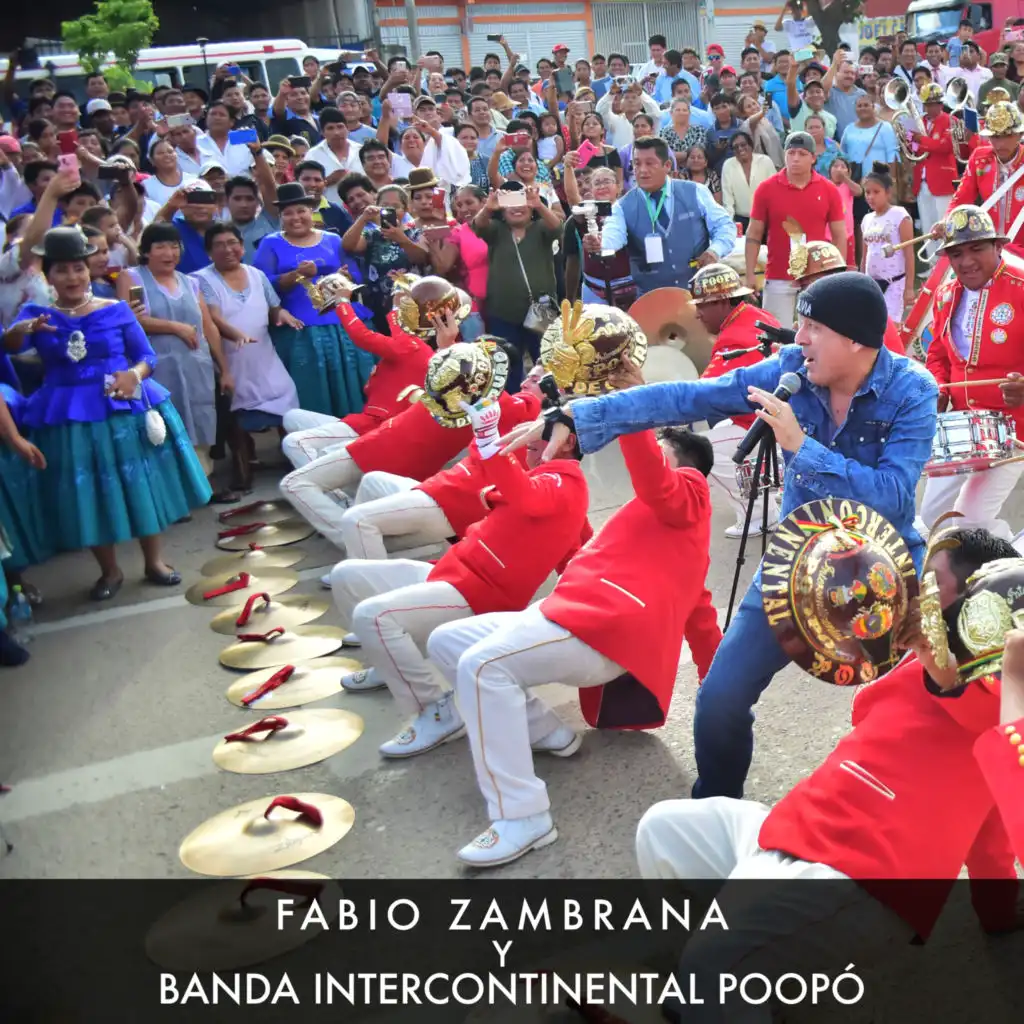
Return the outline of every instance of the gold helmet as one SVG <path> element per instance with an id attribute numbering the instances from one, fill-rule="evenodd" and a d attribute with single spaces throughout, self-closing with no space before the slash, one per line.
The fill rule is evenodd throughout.
<path id="1" fill-rule="evenodd" d="M 945 234 L 939 252 L 964 244 L 982 241 L 1007 242 L 1008 238 L 997 231 L 989 214 L 980 207 L 972 205 L 963 205 L 955 208 L 947 214 L 943 224 Z"/>
<path id="2" fill-rule="evenodd" d="M 712 263 L 698 270 L 691 280 L 692 303 L 699 304 L 730 298 L 746 296 L 752 294 L 752 289 L 745 287 L 735 269 L 723 263 Z"/>
<path id="3" fill-rule="evenodd" d="M 893 641 L 919 585 L 908 549 L 895 528 L 870 508 L 857 502 L 828 499 L 811 501 L 794 510 L 782 523 L 762 563 L 762 594 L 764 609 L 778 641 L 795 662 L 817 678 L 840 686 L 870 682 L 893 667 L 901 656 Z"/>
<path id="4" fill-rule="evenodd" d="M 432 356 L 428 364 L 424 388 L 418 397 L 438 423 L 447 427 L 457 428 L 466 426 L 469 422 L 461 403 L 473 404 L 485 398 L 496 399 L 504 389 L 508 372 L 508 355 L 493 341 L 485 336 L 478 341 L 456 343 Z"/>
<path id="5" fill-rule="evenodd" d="M 935 102 L 942 103 L 944 95 L 943 88 L 938 84 L 933 82 L 929 82 L 922 86 L 919 92 L 919 97 L 922 103 L 926 104 Z"/>
<path id="6" fill-rule="evenodd" d="M 419 277 L 412 274 L 404 274 L 396 277 L 394 283 L 394 301 L 399 323 L 404 331 L 422 338 L 432 338 L 436 332 L 431 317 L 436 314 L 452 313 L 457 321 L 463 321 L 471 312 L 471 300 L 469 296 L 445 279 L 437 276 Z"/>
<path id="7" fill-rule="evenodd" d="M 560 390 L 579 395 L 598 395 L 613 389 L 607 378 L 620 366 L 624 354 L 635 364 L 642 367 L 647 355 L 647 337 L 633 318 L 618 308 L 595 304 L 584 305 L 578 300 L 573 307 L 565 300 L 562 305 L 562 316 L 548 327 L 541 340 L 541 363 L 552 373 Z"/>
<path id="8" fill-rule="evenodd" d="M 984 120 L 984 127 L 977 133 L 983 137 L 994 137 L 1024 134 L 1024 118 L 1016 104 L 1004 101 L 992 103 L 988 108 Z"/>
<path id="9" fill-rule="evenodd" d="M 844 271 L 848 269 L 847 261 L 833 244 L 823 241 L 812 241 L 791 246 L 789 265 L 789 272 L 794 281 L 799 281 L 810 276 L 831 271 Z"/>

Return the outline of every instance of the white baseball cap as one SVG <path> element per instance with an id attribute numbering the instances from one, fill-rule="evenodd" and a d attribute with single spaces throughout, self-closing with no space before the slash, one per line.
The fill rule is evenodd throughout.
<path id="1" fill-rule="evenodd" d="M 101 98 L 95 98 L 88 101 L 86 105 L 86 114 L 91 115 L 99 111 L 112 111 L 112 107 L 108 100 Z"/>

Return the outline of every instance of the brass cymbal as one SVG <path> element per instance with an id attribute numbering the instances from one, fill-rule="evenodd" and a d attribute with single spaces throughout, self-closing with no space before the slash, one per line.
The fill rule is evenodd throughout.
<path id="1" fill-rule="evenodd" d="M 262 525 L 255 524 L 227 527 L 218 534 L 217 547 L 229 551 L 242 551 L 247 549 L 254 543 L 262 547 L 277 547 L 292 544 L 311 536 L 315 532 L 313 527 L 300 518 L 289 518 L 276 524 Z M 233 535 L 223 536 L 225 532 L 238 529 L 246 532 Z"/>
<path id="2" fill-rule="evenodd" d="M 266 501 L 258 501 L 221 512 L 218 516 L 218 521 L 227 527 L 245 525 L 257 522 L 272 524 L 284 521 L 296 516 L 296 512 L 292 505 L 283 498 Z"/>
<path id="3" fill-rule="evenodd" d="M 219 659 L 221 664 L 229 668 L 249 670 L 271 668 L 307 661 L 333 653 L 342 646 L 345 631 L 337 627 L 316 625 L 312 626 L 300 626 L 277 633 L 272 629 L 263 634 L 264 639 L 245 641 L 241 640 L 223 649 Z"/>
<path id="4" fill-rule="evenodd" d="M 270 568 L 289 568 L 306 558 L 306 552 L 299 548 L 293 547 L 265 550 L 250 544 L 248 549 L 236 554 L 229 554 L 214 558 L 203 565 L 200 570 L 202 576 L 209 576 L 246 571 L 259 575 L 260 571 Z"/>
<path id="5" fill-rule="evenodd" d="M 228 734 L 213 750 L 213 760 L 221 769 L 242 774 L 262 774 L 299 768 L 322 761 L 345 749 L 358 739 L 364 728 L 363 719 L 354 713 L 339 709 L 326 708 L 298 710 L 282 715 L 268 716 L 236 732 Z"/>
<path id="6" fill-rule="evenodd" d="M 703 372 L 710 360 L 713 341 L 698 318 L 691 302 L 691 293 L 683 288 L 659 288 L 645 294 L 630 306 L 629 312 L 646 334 L 650 346 L 671 344 L 682 349 L 695 365 L 698 374 Z"/>
<path id="7" fill-rule="evenodd" d="M 295 949 L 322 933 L 322 929 L 302 929 L 302 907 L 308 900 L 317 899 L 326 920 L 330 923 L 336 918 L 341 888 L 324 874 L 286 870 L 204 885 L 198 891 L 169 910 L 150 929 L 146 937 L 146 953 L 153 962 L 167 970 L 188 972 L 230 970 L 256 965 Z M 292 917 L 284 917 L 282 927 L 278 929 L 278 902 L 283 899 L 294 900 Z"/>
<path id="8" fill-rule="evenodd" d="M 345 800 L 329 794 L 301 792 L 282 796 L 256 798 L 221 812 L 200 825 L 184 839 L 179 848 L 179 858 L 186 868 L 199 874 L 221 877 L 248 875 L 284 868 L 300 863 L 326 850 L 342 839 L 351 830 L 355 817 L 354 807 Z"/>
<path id="9" fill-rule="evenodd" d="M 330 601 L 301 594 L 272 601 L 263 599 L 262 595 L 219 614 L 211 622 L 210 627 L 215 632 L 233 636 L 239 633 L 262 633 L 273 627 L 279 626 L 288 629 L 314 621 L 324 615 L 330 606 Z"/>
<path id="10" fill-rule="evenodd" d="M 362 663 L 353 659 L 341 657 L 326 657 L 313 660 L 299 665 L 268 669 L 250 673 L 234 681 L 226 692 L 227 699 L 234 705 L 260 711 L 296 707 L 324 699 L 342 691 L 340 680 L 342 675 L 364 668 Z M 272 679 L 277 685 L 253 701 L 252 696 Z M 284 674 L 281 679 L 275 679 L 280 674 Z"/>
<path id="11" fill-rule="evenodd" d="M 185 596 L 191 604 L 210 607 L 230 607 L 246 601 L 255 594 L 266 593 L 272 596 L 288 591 L 298 583 L 298 574 L 286 569 L 267 569 L 257 576 L 243 571 L 202 578 L 187 590 Z M 229 592 L 218 594 L 214 593 L 227 587 L 233 587 Z"/>

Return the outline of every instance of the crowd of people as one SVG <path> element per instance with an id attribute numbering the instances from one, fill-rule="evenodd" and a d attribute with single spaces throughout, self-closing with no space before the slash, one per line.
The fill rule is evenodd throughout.
<path id="1" fill-rule="evenodd" d="M 829 877 L 955 876 L 996 803 L 1010 837 L 993 826 L 981 873 L 1004 879 L 1021 844 L 1019 808 L 1006 810 L 1003 720 L 1016 767 L 1022 707 L 940 665 L 921 628 L 900 634 L 908 657 L 855 706 L 856 728 L 827 763 L 770 812 L 741 801 L 753 750 L 753 704 L 791 657 L 772 632 L 758 574 L 723 637 L 707 587 L 713 497 L 737 510 L 729 536 L 746 535 L 729 454 L 755 419 L 769 428 L 785 460 L 781 508 L 772 507 L 767 528 L 814 499 L 865 501 L 902 537 L 919 572 L 925 568 L 926 527 L 950 510 L 966 519 L 932 563 L 946 610 L 958 607 L 973 574 L 987 562 L 1017 557 L 1000 509 L 1021 475 L 1017 461 L 981 473 L 930 478 L 919 516 L 915 497 L 942 411 L 986 410 L 1024 424 L 1022 265 L 1011 252 L 1024 221 L 1024 125 L 1017 88 L 1024 52 L 1009 22 L 1005 49 L 981 55 L 966 24 L 955 39 L 920 50 L 910 40 L 824 55 L 799 4 L 788 4 L 778 22 L 795 48 L 775 48 L 756 22 L 735 68 L 715 42 L 704 53 L 651 36 L 649 63 L 635 72 L 621 53 L 576 58 L 560 43 L 530 70 L 502 39 L 479 68 L 446 68 L 439 52 L 382 62 L 373 51 L 348 71 L 307 57 L 302 76 L 265 85 L 218 68 L 208 87 L 113 95 L 101 74 L 88 77 L 84 103 L 41 76 L 20 96 L 6 80 L 10 133 L 0 136 L 2 390 L 0 492 L 5 581 L 38 602 L 29 569 L 56 552 L 91 549 L 101 571 L 90 598 L 110 601 L 124 582 L 115 545 L 137 538 L 151 584 L 175 587 L 182 577 L 161 555 L 160 536 L 207 502 L 233 504 L 253 488 L 255 431 L 278 430 L 291 467 L 280 492 L 344 556 L 325 580 L 366 666 L 341 680 L 351 693 L 387 688 L 411 723 L 380 749 L 385 758 L 409 758 L 466 736 L 491 825 L 457 855 L 476 868 L 507 863 L 558 838 L 533 753 L 571 756 L 582 741 L 534 692 L 552 680 L 579 688 L 585 719 L 594 727 L 648 729 L 665 724 L 684 638 L 697 664 L 695 799 L 654 809 L 642 821 L 637 851 L 643 875 L 692 878 L 806 865 Z M 854 856 L 843 842 L 863 803 L 842 800 L 845 743 L 865 762 L 889 756 L 888 714 L 918 722 L 919 759 L 962 756 L 953 794 L 935 772 L 906 779 L 916 811 L 893 824 L 891 848 Z M 684 289 L 715 346 L 701 380 L 645 385 L 637 326 L 619 312 L 656 288 Z M 585 456 L 618 439 L 635 494 L 595 535 L 589 526 Z M 607 392 L 565 403 L 551 397 L 549 376 L 570 392 L 604 357 L 598 338 L 620 345 Z M 926 366 L 905 355 L 908 313 L 934 292 Z M 449 545 L 437 563 L 389 557 L 385 539 L 405 534 Z M 923 850 L 910 831 L 950 813 L 950 800 L 963 799 L 963 825 Z M 925 234 L 950 271 L 939 288 L 908 241 Z M 880 932 L 927 931 L 931 920 L 881 910 Z M 21 664 L 29 654 L 4 631 L 0 659 Z M 1019 677 L 1020 637 L 1007 647 L 1004 683 Z M 775 388 L 795 373 L 804 383 L 787 405 Z M 533 599 L 552 571 L 560 576 L 549 597 Z M 966 724 L 947 708 L 978 704 Z M 541 338 L 551 330 L 559 340 L 542 359 Z M 228 487 L 212 484 L 227 459 Z M 859 767 L 876 793 L 891 790 Z"/>

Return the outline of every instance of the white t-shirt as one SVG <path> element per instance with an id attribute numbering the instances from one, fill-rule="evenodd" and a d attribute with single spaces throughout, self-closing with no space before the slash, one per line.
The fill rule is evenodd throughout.
<path id="1" fill-rule="evenodd" d="M 362 173 L 362 168 L 359 156 L 361 146 L 349 139 L 347 160 L 343 162 L 337 158 L 325 140 L 310 149 L 304 159 L 315 161 L 325 168 L 325 178 L 340 170 L 350 172 Z M 337 185 L 333 185 L 325 189 L 324 194 L 328 201 L 336 205 L 342 205 L 337 189 Z"/>
<path id="2" fill-rule="evenodd" d="M 193 175 L 182 172 L 180 182 L 176 185 L 165 185 L 155 175 L 151 175 L 143 181 L 142 186 L 147 198 L 151 200 L 157 204 L 158 209 L 162 207 L 177 190 L 185 187 L 198 178 Z"/>
<path id="3" fill-rule="evenodd" d="M 812 45 L 817 32 L 817 27 L 812 17 L 796 20 L 791 17 L 786 17 L 783 21 L 783 30 L 787 37 L 789 48 L 794 54 L 799 49 Z"/>
<path id="4" fill-rule="evenodd" d="M 223 165 L 229 178 L 238 175 L 250 175 L 253 162 L 253 154 L 246 145 L 227 142 L 222 150 L 214 139 L 208 135 L 204 135 L 197 140 L 197 148 L 205 163 L 210 160 L 215 160 Z"/>

